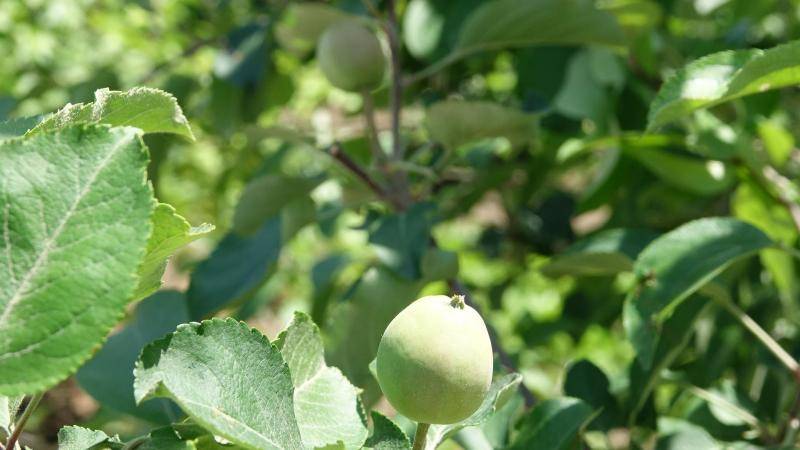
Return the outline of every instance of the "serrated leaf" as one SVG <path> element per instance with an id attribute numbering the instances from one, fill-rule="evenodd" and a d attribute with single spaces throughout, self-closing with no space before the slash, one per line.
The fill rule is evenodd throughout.
<path id="1" fill-rule="evenodd" d="M 42 116 L 33 116 L 29 117 L 24 117 L 12 119 L 4 121 L 0 121 L 0 140 L 8 139 L 16 137 L 22 136 L 37 125 L 42 120 Z"/>
<path id="2" fill-rule="evenodd" d="M 287 329 L 280 334 L 275 343 L 289 367 L 294 385 L 294 396 L 295 414 L 305 448 L 318 448 L 338 444 L 345 449 L 360 449 L 367 437 L 368 432 L 362 416 L 361 406 L 358 397 L 360 391 L 347 380 L 338 369 L 326 366 L 322 339 L 318 328 L 305 313 L 295 312 L 294 319 Z"/>
<path id="3" fill-rule="evenodd" d="M 546 400 L 538 404 L 527 416 L 522 419 L 517 435 L 509 450 L 526 449 L 524 450 L 565 450 L 571 448 L 577 438 L 579 431 L 594 417 L 594 412 L 590 406 L 581 400 L 567 397 Z"/>
<path id="4" fill-rule="evenodd" d="M 495 103 L 484 101 L 466 101 L 446 100 L 435 103 L 426 111 L 425 125 L 433 140 L 442 143 L 446 148 L 454 149 L 463 144 L 487 138 L 506 137 L 513 147 L 531 141 L 535 136 L 537 124 L 536 116 L 511 108 L 505 107 Z"/>
<path id="5" fill-rule="evenodd" d="M 531 0 L 524 2 L 513 0 L 499 0 L 486 3 L 472 12 L 471 16 L 463 24 L 455 52 L 468 52 L 540 45 L 564 44 L 569 45 L 596 44 L 618 47 L 624 46 L 625 38 L 614 16 L 607 12 L 596 9 L 591 1 L 583 0 Z"/>
<path id="6" fill-rule="evenodd" d="M 176 421 L 182 414 L 171 401 L 164 399 L 155 399 L 137 405 L 134 397 L 133 386 L 134 381 L 133 370 L 136 362 L 143 348 L 151 342 L 175 330 L 178 325 L 189 320 L 188 310 L 185 297 L 181 293 L 173 291 L 161 291 L 141 302 L 137 307 L 130 322 L 119 332 L 111 336 L 99 352 L 78 371 L 76 377 L 82 388 L 104 406 L 120 412 L 130 414 L 157 423 L 168 423 Z"/>
<path id="7" fill-rule="evenodd" d="M 59 450 L 111 450 L 122 449 L 124 446 L 118 437 L 110 437 L 101 431 L 93 430 L 77 426 L 67 426 L 60 429 L 58 433 L 58 446 Z"/>
<path id="8" fill-rule="evenodd" d="M 376 450 L 407 450 L 411 449 L 411 444 L 405 433 L 393 422 L 388 418 L 377 412 L 373 411 L 371 415 L 373 424 L 373 431 L 371 435 L 367 440 L 364 448 Z"/>
<path id="9" fill-rule="evenodd" d="M 136 366 L 134 391 L 137 402 L 156 396 L 164 396 L 172 399 L 196 422 L 213 433 L 239 445 L 254 449 L 273 449 L 302 448 L 302 443 L 294 412 L 293 389 L 291 374 L 279 351 L 260 333 L 233 319 L 213 319 L 207 321 L 182 325 L 171 335 L 146 347 Z"/>
<path id="10" fill-rule="evenodd" d="M 480 425 L 488 420 L 492 415 L 496 411 L 504 406 L 514 393 L 522 381 L 522 377 L 520 374 L 512 373 L 497 378 L 493 381 L 487 394 L 483 402 L 477 410 L 469 417 L 461 421 L 454 424 L 440 425 L 431 425 L 428 432 L 425 444 L 425 449 L 429 450 L 433 450 L 445 440 L 463 428 Z"/>
<path id="11" fill-rule="evenodd" d="M 641 250 L 656 238 L 657 234 L 651 231 L 642 229 L 612 229 L 599 232 L 574 243 L 563 252 L 552 258 L 549 263 L 540 269 L 543 274 L 550 277 L 557 277 L 566 275 L 579 276 L 591 276 L 614 275 L 618 273 L 633 270 L 633 264 Z"/>
<path id="12" fill-rule="evenodd" d="M 43 133 L 27 138 L 0 142 L 0 270 L 0 368 L 0 394 L 17 395 L 46 389 L 71 374 L 87 359 L 119 319 L 136 286 L 136 272 L 142 258 L 151 229 L 150 220 L 155 201 L 144 175 L 149 156 L 136 128 L 68 127 L 60 133 Z M 48 320 L 40 320 L 45 311 Z"/>
<path id="13" fill-rule="evenodd" d="M 68 126 L 80 123 L 101 123 L 116 126 L 130 126 L 138 128 L 147 133 L 172 133 L 194 140 L 194 136 L 188 122 L 174 96 L 161 90 L 143 87 L 137 87 L 124 92 L 102 89 L 95 91 L 95 101 L 91 103 L 70 104 L 45 119 L 27 134 L 32 134 L 63 129 Z"/>
<path id="14" fill-rule="evenodd" d="M 767 50 L 751 49 L 719 52 L 701 58 L 688 64 L 665 82 L 651 104 L 648 120 L 648 128 L 653 129 L 686 116 L 692 111 L 720 104 L 743 96 L 794 85 L 800 83 L 800 71 L 798 71 L 798 62 L 800 55 L 800 41 L 794 41 Z"/>
<path id="15" fill-rule="evenodd" d="M 436 206 L 430 203 L 417 203 L 406 211 L 381 217 L 375 225 L 375 229 L 369 234 L 369 240 L 375 248 L 378 257 L 386 266 L 391 268 L 397 273 L 410 280 L 418 279 L 422 275 L 421 262 L 430 245 L 429 243 L 430 229 L 437 220 Z"/>
<path id="16" fill-rule="evenodd" d="M 133 296 L 133 300 L 139 300 L 153 294 L 162 286 L 162 278 L 169 258 L 175 251 L 214 230 L 215 226 L 205 223 L 197 227 L 191 226 L 171 205 L 159 203 L 154 210 L 152 218 L 153 230 L 148 242 L 145 257 L 139 269 L 139 284 Z"/>
<path id="17" fill-rule="evenodd" d="M 732 218 L 717 217 L 696 220 L 685 224 L 655 240 L 642 251 L 633 268 L 640 281 L 635 290 L 626 301 L 624 320 L 626 332 L 645 368 L 649 367 L 652 361 L 661 320 L 659 316 L 669 312 L 677 304 L 695 292 L 736 261 L 772 245 L 772 241 L 762 232 L 751 225 Z"/>

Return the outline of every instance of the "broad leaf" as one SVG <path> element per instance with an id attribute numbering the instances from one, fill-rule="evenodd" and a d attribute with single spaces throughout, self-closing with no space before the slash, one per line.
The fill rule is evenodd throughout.
<path id="1" fill-rule="evenodd" d="M 214 230 L 214 226 L 209 224 L 203 224 L 197 227 L 193 227 L 168 204 L 159 203 L 156 207 L 152 217 L 153 231 L 148 241 L 145 257 L 139 269 L 139 284 L 133 296 L 133 300 L 140 300 L 157 291 L 162 285 L 162 278 L 169 258 L 176 250 L 205 235 Z"/>
<path id="2" fill-rule="evenodd" d="M 132 126 L 140 129 L 146 133 L 171 133 L 180 135 L 193 140 L 194 136 L 186 118 L 176 100 L 171 94 L 157 89 L 138 87 L 124 92 L 102 89 L 95 91 L 95 101 L 91 103 L 69 104 L 44 120 L 28 133 L 31 134 L 62 129 L 67 126 L 79 123 L 101 123 L 116 126 Z"/>
<path id="3" fill-rule="evenodd" d="M 83 389 L 104 406 L 120 412 L 131 414 L 156 423 L 169 423 L 175 421 L 182 415 L 173 403 L 165 399 L 155 399 L 137 405 L 134 398 L 133 385 L 134 381 L 133 370 L 136 362 L 143 348 L 151 342 L 175 330 L 178 325 L 189 321 L 187 305 L 183 294 L 173 291 L 161 291 L 144 300 L 138 305 L 132 318 L 125 328 L 110 337 L 103 347 L 77 372 L 77 379 Z"/>
<path id="4" fill-rule="evenodd" d="M 488 420 L 492 414 L 504 406 L 514 394 L 519 385 L 523 381 L 521 375 L 515 373 L 505 375 L 495 379 L 492 384 L 481 406 L 469 417 L 458 423 L 445 425 L 431 425 L 427 435 L 425 449 L 432 450 L 438 446 L 445 440 L 460 430 L 468 427 L 480 425 Z"/>
<path id="5" fill-rule="evenodd" d="M 297 3 L 293 2 L 288 4 L 287 8 L 276 27 L 275 34 L 280 44 L 292 52 L 303 55 L 313 50 L 316 46 L 318 39 L 329 26 L 337 22 L 355 18 L 341 9 L 330 5 L 314 2 L 307 2 Z"/>
<path id="6" fill-rule="evenodd" d="M 305 448 L 318 448 L 339 443 L 345 449 L 359 449 L 364 443 L 368 433 L 358 397 L 360 391 L 347 380 L 338 369 L 326 366 L 322 339 L 318 328 L 305 313 L 296 312 L 292 323 L 278 337 L 275 343 L 289 367 L 294 385 L 294 396 L 295 414 Z"/>
<path id="7" fill-rule="evenodd" d="M 690 193 L 705 196 L 711 196 L 719 194 L 730 188 L 735 181 L 734 174 L 730 167 L 720 161 L 712 160 L 707 160 L 674 154 L 664 150 L 653 148 L 641 148 L 626 152 L 666 183 Z"/>
<path id="8" fill-rule="evenodd" d="M 422 274 L 421 265 L 423 257 L 430 246 L 429 242 L 430 230 L 437 219 L 436 206 L 429 203 L 417 203 L 405 212 L 384 216 L 377 221 L 376 227 L 370 234 L 369 239 L 375 248 L 379 259 L 386 265 L 402 276 L 411 280 L 420 278 Z"/>
<path id="9" fill-rule="evenodd" d="M 731 218 L 707 218 L 690 222 L 658 238 L 642 251 L 635 264 L 634 271 L 640 280 L 634 291 L 626 301 L 624 320 L 626 331 L 644 367 L 648 368 L 651 364 L 656 343 L 655 339 L 660 329 L 663 315 L 681 301 L 696 291 L 736 261 L 772 245 L 772 241 L 760 230 L 744 222 Z"/>
<path id="10" fill-rule="evenodd" d="M 118 437 L 110 437 L 101 431 L 92 430 L 76 426 L 67 426 L 60 429 L 58 433 L 58 446 L 59 450 L 101 450 L 122 449 L 124 446 Z"/>
<path id="11" fill-rule="evenodd" d="M 373 431 L 371 435 L 367 440 L 364 448 L 376 450 L 407 450 L 411 449 L 411 444 L 405 433 L 392 421 L 378 412 L 373 411 L 371 415 L 373 424 Z"/>
<path id="12" fill-rule="evenodd" d="M 352 289 L 352 296 L 331 312 L 329 322 L 332 325 L 326 328 L 326 354 L 330 363 L 339 368 L 357 386 L 365 390 L 364 399 L 365 404 L 370 405 L 379 398 L 380 391 L 369 370 L 369 365 L 375 356 L 380 339 L 387 325 L 402 309 L 415 299 L 417 294 L 424 284 L 424 281 L 409 281 L 396 276 L 388 268 L 376 267 L 368 270 Z"/>
<path id="13" fill-rule="evenodd" d="M 237 204 L 233 220 L 233 230 L 242 235 L 251 235 L 257 232 L 266 220 L 274 217 L 286 206 L 292 202 L 307 196 L 310 191 L 322 181 L 320 177 L 310 178 L 292 177 L 276 174 L 268 174 L 251 180 L 245 187 Z"/>
<path id="14" fill-rule="evenodd" d="M 633 270 L 633 264 L 638 255 L 658 234 L 651 231 L 642 229 L 613 229 L 600 232 L 576 242 L 560 254 L 552 258 L 550 262 L 540 270 L 549 277 L 555 277 L 567 275 L 580 276 L 616 275 L 618 273 Z"/>
<path id="15" fill-rule="evenodd" d="M 246 237 L 235 233 L 230 233 L 223 238 L 209 257 L 198 265 L 193 274 L 192 279 L 187 295 L 189 302 L 190 317 L 195 321 L 204 318 L 251 293 L 263 283 L 276 264 L 282 244 L 281 228 L 282 224 L 281 217 L 276 217 L 267 221 L 255 235 Z"/>
<path id="16" fill-rule="evenodd" d="M 524 2 L 513 0 L 497 0 L 488 2 L 475 10 L 463 25 L 455 51 L 461 53 L 536 45 L 571 44 L 577 45 L 588 44 L 596 44 L 620 47 L 624 45 L 625 37 L 614 16 L 607 12 L 596 9 L 590 0 L 531 0 Z"/>
<path id="17" fill-rule="evenodd" d="M 795 41 L 766 50 L 752 49 L 720 52 L 699 59 L 688 64 L 664 83 L 651 105 L 648 120 L 648 128 L 653 129 L 686 116 L 693 110 L 712 106 L 744 96 L 793 85 L 800 83 L 800 72 L 798 68 L 800 58 L 800 41 Z"/>
<path id="18" fill-rule="evenodd" d="M 589 361 L 584 359 L 571 364 L 568 368 L 564 384 L 564 394 L 568 396 L 581 399 L 598 412 L 597 417 L 590 423 L 589 429 L 607 431 L 613 428 L 624 426 L 619 405 L 616 399 L 610 392 L 610 383 L 605 373 L 598 367 Z"/>
<path id="19" fill-rule="evenodd" d="M 302 448 L 302 443 L 294 412 L 293 389 L 291 374 L 279 352 L 262 334 L 235 320 L 212 319 L 207 321 L 182 325 L 171 335 L 146 347 L 135 369 L 135 395 L 137 402 L 156 396 L 170 397 L 196 422 L 215 434 L 221 436 L 234 443 L 253 449 L 271 449 Z"/>
<path id="20" fill-rule="evenodd" d="M 446 100 L 434 104 L 426 112 L 425 125 L 433 141 L 439 142 L 447 148 L 454 149 L 464 144 L 487 138 L 506 137 L 513 146 L 517 146 L 530 142 L 535 136 L 537 123 L 536 116 L 511 108 L 505 107 L 495 103 L 482 101 L 466 101 Z"/>
<path id="21" fill-rule="evenodd" d="M 11 395 L 35 392 L 49 387 L 71 374 L 87 359 L 121 316 L 136 287 L 136 275 L 151 229 L 150 221 L 155 202 L 145 176 L 148 154 L 136 128 L 70 127 L 59 133 L 43 133 L 24 139 L 11 140 L 0 144 L 0 273 L 4 274 L 0 279 L 0 394 Z"/>
<path id="22" fill-rule="evenodd" d="M 566 450 L 572 448 L 577 438 L 579 432 L 593 417 L 594 413 L 591 407 L 582 401 L 574 398 L 564 397 L 544 401 L 538 404 L 521 422 L 517 435 L 509 450 L 523 449 L 528 450 Z"/>

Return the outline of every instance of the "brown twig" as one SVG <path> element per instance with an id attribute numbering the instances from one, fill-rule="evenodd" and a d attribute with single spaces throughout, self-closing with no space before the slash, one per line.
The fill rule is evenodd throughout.
<path id="1" fill-rule="evenodd" d="M 328 147 L 326 152 L 339 162 L 343 166 L 347 169 L 355 176 L 364 183 L 380 198 L 388 202 L 394 207 L 401 210 L 404 208 L 404 205 L 398 203 L 397 199 L 393 196 L 382 186 L 376 181 L 359 165 L 348 156 L 343 150 L 342 146 L 337 142 Z"/>
<path id="2" fill-rule="evenodd" d="M 13 450 L 16 448 L 16 444 L 27 422 L 34 410 L 35 410 L 45 394 L 41 393 L 33 396 L 29 401 L 22 415 L 15 424 L 12 433 L 8 439 L 5 447 L 9 450 Z"/>
<path id="3" fill-rule="evenodd" d="M 504 349 L 500 343 L 496 330 L 487 324 L 487 328 L 493 349 L 497 354 L 500 361 L 507 369 L 513 372 L 517 372 L 516 367 L 511 357 Z M 461 282 L 456 279 L 447 280 L 450 288 L 453 292 L 464 296 L 465 303 L 477 311 L 483 318 L 484 316 L 480 309 L 480 306 L 476 304 L 471 294 Z M 526 407 L 531 407 L 536 403 L 536 399 L 532 392 L 522 383 L 520 383 L 519 390 L 525 402 Z"/>

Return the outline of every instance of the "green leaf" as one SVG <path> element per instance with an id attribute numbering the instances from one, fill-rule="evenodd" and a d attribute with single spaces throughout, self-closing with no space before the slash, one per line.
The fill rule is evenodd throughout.
<path id="1" fill-rule="evenodd" d="M 110 437 L 101 431 L 92 430 L 76 426 L 67 426 L 60 429 L 58 433 L 58 446 L 59 450 L 99 450 L 122 449 L 124 446 L 117 436 Z"/>
<path id="2" fill-rule="evenodd" d="M 279 43 L 285 48 L 300 55 L 305 55 L 314 49 L 320 36 L 328 27 L 337 22 L 345 20 L 351 20 L 356 17 L 336 7 L 322 3 L 312 2 L 293 3 L 288 4 L 287 8 L 276 27 L 275 33 Z"/>
<path id="3" fill-rule="evenodd" d="M 203 437 L 207 436 L 213 439 L 213 436 L 208 436 L 203 430 L 194 429 L 195 427 L 190 426 L 190 433 L 182 433 L 182 429 L 188 427 L 180 425 L 159 428 L 150 432 L 146 439 L 135 447 L 136 450 L 198 450 L 199 447 L 193 442 L 198 436 L 194 435 L 201 432 Z"/>
<path id="4" fill-rule="evenodd" d="M 677 306 L 671 316 L 665 320 L 659 333 L 653 338 L 657 343 L 652 362 L 648 365 L 643 364 L 639 354 L 631 363 L 629 369 L 629 376 L 630 382 L 628 408 L 630 422 L 634 422 L 650 398 L 651 394 L 662 377 L 663 371 L 671 365 L 686 346 L 694 330 L 694 324 L 708 304 L 708 296 L 704 294 L 695 294 Z"/>
<path id="5" fill-rule="evenodd" d="M 137 405 L 134 397 L 133 386 L 134 381 L 133 370 L 136 362 L 143 348 L 151 342 L 175 330 L 178 325 L 189 320 L 188 308 L 183 294 L 173 291 L 161 291 L 141 302 L 137 307 L 131 320 L 124 329 L 111 336 L 99 352 L 79 370 L 76 377 L 82 388 L 104 406 L 157 423 L 168 423 L 176 420 L 182 415 L 172 402 L 164 399 L 156 399 Z"/>
<path id="6" fill-rule="evenodd" d="M 509 450 L 523 449 L 528 450 L 565 450 L 570 449 L 576 440 L 579 432 L 594 416 L 592 408 L 581 400 L 567 397 L 545 400 L 538 404 L 527 416 L 522 419 L 517 435 Z"/>
<path id="7" fill-rule="evenodd" d="M 29 117 L 22 117 L 0 122 L 0 140 L 23 136 L 25 134 L 31 129 L 33 128 L 42 120 L 42 116 L 33 116 Z"/>
<path id="8" fill-rule="evenodd" d="M 234 443 L 253 449 L 270 449 L 303 448 L 294 412 L 293 387 L 290 371 L 279 352 L 260 332 L 232 319 L 213 319 L 207 321 L 182 325 L 171 335 L 146 347 L 135 368 L 135 395 L 137 402 L 156 396 L 164 396 L 172 399 L 196 422 L 210 431 Z"/>
<path id="9" fill-rule="evenodd" d="M 252 235 L 259 230 L 265 221 L 279 214 L 281 210 L 289 204 L 302 198 L 307 197 L 308 193 L 323 180 L 319 177 L 310 178 L 296 177 L 291 177 L 279 174 L 267 174 L 251 180 L 245 187 L 235 209 L 233 221 L 233 230 L 242 235 Z"/>
<path id="10" fill-rule="evenodd" d="M 411 449 L 411 444 L 405 433 L 393 422 L 388 418 L 377 412 L 373 411 L 371 415 L 373 424 L 373 431 L 371 435 L 367 440 L 364 448 L 376 450 L 407 450 Z"/>
<path id="11" fill-rule="evenodd" d="M 428 432 L 425 447 L 427 449 L 433 450 L 448 438 L 460 430 L 469 427 L 481 425 L 488 420 L 495 412 L 503 407 L 513 396 L 522 380 L 522 376 L 518 374 L 515 373 L 502 376 L 493 380 L 492 384 L 481 406 L 469 417 L 460 422 L 454 424 L 440 425 L 431 425 Z"/>
<path id="12" fill-rule="evenodd" d="M 154 88 L 138 87 L 124 92 L 102 89 L 95 91 L 95 101 L 91 103 L 69 104 L 44 120 L 27 134 L 33 134 L 62 129 L 67 126 L 79 123 L 101 123 L 116 126 L 132 126 L 140 129 L 145 133 L 172 133 L 194 140 L 194 135 L 176 99 L 169 93 Z"/>
<path id="13" fill-rule="evenodd" d="M 668 432 L 664 432 L 657 440 L 655 450 L 707 449 L 710 450 L 720 450 L 723 448 L 710 434 L 700 427 L 692 424 L 680 421 L 676 421 L 676 429 Z"/>
<path id="14" fill-rule="evenodd" d="M 387 268 L 375 267 L 367 270 L 352 290 L 351 298 L 341 303 L 331 312 L 329 322 L 332 326 L 326 327 L 325 343 L 328 360 L 332 365 L 339 367 L 351 382 L 365 390 L 363 397 L 365 404 L 370 405 L 379 398 L 380 392 L 376 382 L 369 370 L 369 365 L 376 355 L 379 342 L 386 327 L 393 318 L 414 299 L 424 284 L 424 281 L 411 281 L 400 278 Z"/>
<path id="15" fill-rule="evenodd" d="M 82 126 L 67 128 L 59 133 L 41 133 L 29 138 L 0 142 L 0 248 L 0 306 L 0 395 L 15 395 L 35 392 L 48 388 L 72 373 L 87 359 L 121 317 L 136 287 L 136 273 L 143 256 L 151 228 L 150 221 L 155 202 L 145 176 L 148 154 L 137 129 Z M 40 319 L 46 312 L 47 320 Z"/>
<path id="16" fill-rule="evenodd" d="M 800 41 L 793 41 L 767 50 L 753 49 L 719 52 L 704 57 L 690 63 L 680 70 L 663 84 L 658 94 L 651 104 L 648 120 L 648 128 L 653 129 L 686 116 L 694 110 L 709 107 L 748 95 L 794 85 L 800 83 L 800 71 L 798 71 L 798 62 L 800 54 Z"/>
<path id="17" fill-rule="evenodd" d="M 417 203 L 404 212 L 381 217 L 377 222 L 376 228 L 370 233 L 369 240 L 373 245 L 381 262 L 402 276 L 411 280 L 420 278 L 422 274 L 421 267 L 422 259 L 430 245 L 429 240 L 430 230 L 437 219 L 436 206 L 430 203 Z"/>
<path id="18" fill-rule="evenodd" d="M 732 218 L 706 218 L 690 222 L 658 238 L 642 251 L 633 268 L 640 282 L 626 301 L 624 320 L 626 331 L 644 367 L 648 368 L 652 362 L 656 338 L 663 315 L 669 313 L 674 306 L 700 288 L 736 261 L 772 245 L 772 241 L 762 232 L 751 225 Z"/>
<path id="19" fill-rule="evenodd" d="M 209 224 L 203 224 L 197 227 L 193 227 L 168 204 L 159 203 L 154 210 L 152 219 L 153 225 L 153 231 L 148 241 L 145 257 L 139 269 L 139 284 L 133 296 L 133 300 L 139 300 L 152 294 L 162 286 L 162 278 L 169 258 L 176 250 L 213 231 L 215 227 Z"/>
<path id="20" fill-rule="evenodd" d="M 294 385 L 294 396 L 295 414 L 305 448 L 317 448 L 339 444 L 345 449 L 359 449 L 365 441 L 368 433 L 358 397 L 360 390 L 351 385 L 338 369 L 326 366 L 322 338 L 318 328 L 305 313 L 295 312 L 294 320 L 278 337 L 275 343 L 289 367 Z"/>
<path id="21" fill-rule="evenodd" d="M 455 51 L 461 53 L 536 45 L 572 45 L 597 44 L 618 47 L 624 46 L 625 38 L 614 16 L 607 12 L 596 9 L 590 0 L 530 0 L 523 2 L 515 0 L 497 0 L 489 2 L 473 11 L 462 27 Z"/>
<path id="22" fill-rule="evenodd" d="M 550 277 L 556 277 L 568 275 L 577 276 L 592 276 L 615 275 L 619 273 L 633 270 L 633 264 L 641 250 L 656 238 L 657 234 L 651 231 L 642 229 L 613 229 L 599 232 L 575 243 L 560 254 L 552 258 L 548 264 L 541 268 L 542 273 Z"/>
<path id="23" fill-rule="evenodd" d="M 590 405 L 592 409 L 599 412 L 597 416 L 589 425 L 589 429 L 608 431 L 613 428 L 624 426 L 619 405 L 616 399 L 610 392 L 610 383 L 605 373 L 590 361 L 583 359 L 572 364 L 568 367 L 564 385 L 564 394 L 571 397 L 578 398 Z"/>
<path id="24" fill-rule="evenodd" d="M 713 160 L 706 160 L 674 154 L 664 150 L 653 148 L 639 148 L 625 153 L 634 158 L 666 183 L 690 193 L 705 196 L 711 196 L 719 194 L 730 188 L 735 182 L 734 172 L 724 162 Z"/>
<path id="25" fill-rule="evenodd" d="M 235 233 L 230 233 L 223 238 L 209 257 L 198 265 L 193 274 L 187 296 L 189 301 L 190 317 L 194 320 L 205 318 L 222 308 L 249 295 L 265 281 L 268 275 L 274 268 L 279 256 L 282 243 L 282 221 L 280 216 L 267 221 L 254 236 L 241 236 Z"/>
<path id="26" fill-rule="evenodd" d="M 426 112 L 425 125 L 432 139 L 450 149 L 454 149 L 464 144 L 488 138 L 499 137 L 506 137 L 513 146 L 517 146 L 531 141 L 535 136 L 537 124 L 536 116 L 512 108 L 508 108 L 495 103 L 483 101 L 468 101 L 446 100 L 435 103 Z"/>

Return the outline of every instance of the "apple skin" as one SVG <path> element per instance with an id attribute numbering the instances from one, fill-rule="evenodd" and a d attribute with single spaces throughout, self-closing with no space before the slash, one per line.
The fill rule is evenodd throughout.
<path id="1" fill-rule="evenodd" d="M 317 48 L 317 58 L 320 69 L 331 84 L 346 91 L 357 92 L 371 91 L 377 88 L 382 84 L 386 68 L 386 59 L 381 44 L 373 32 L 359 22 L 349 20 L 336 23 L 330 26 L 321 36 Z"/>
<path id="2" fill-rule="evenodd" d="M 413 302 L 395 317 L 385 331 L 378 347 L 376 366 L 379 385 L 390 403 L 398 412 L 419 423 L 436 424 L 456 423 L 472 415 L 483 402 L 491 383 L 493 368 L 493 354 L 489 335 L 484 321 L 474 309 L 464 304 L 463 297 L 438 295 L 423 297 Z"/>

